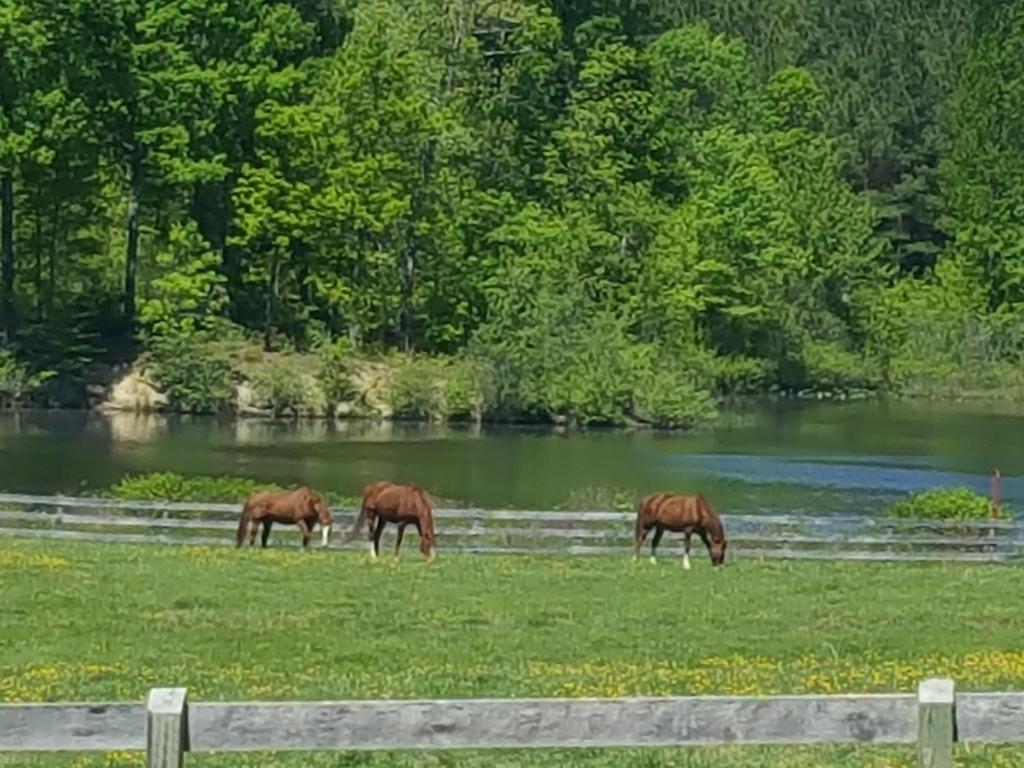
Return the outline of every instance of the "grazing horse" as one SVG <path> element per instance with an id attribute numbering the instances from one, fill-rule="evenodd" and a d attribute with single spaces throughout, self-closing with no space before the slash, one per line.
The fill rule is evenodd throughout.
<path id="1" fill-rule="evenodd" d="M 719 517 L 702 494 L 684 495 L 665 493 L 656 493 L 646 496 L 640 503 L 637 510 L 633 558 L 638 558 L 639 550 L 651 529 L 655 530 L 651 545 L 651 561 L 656 562 L 655 551 L 665 530 L 684 533 L 684 569 L 690 570 L 689 553 L 692 533 L 696 532 L 707 547 L 712 564 L 717 567 L 724 563 L 727 544 L 723 527 Z"/>
<path id="2" fill-rule="evenodd" d="M 343 540 L 347 543 L 357 536 L 363 525 L 367 525 L 369 535 L 371 558 L 376 559 L 379 554 L 379 543 L 385 525 L 389 522 L 398 526 L 394 557 L 398 558 L 405 527 L 414 524 L 420 536 L 420 549 L 430 564 L 435 558 L 435 536 L 432 509 L 426 494 L 417 486 L 395 484 L 388 481 L 379 481 L 366 486 L 363 492 L 360 512 L 352 529 Z"/>
<path id="3" fill-rule="evenodd" d="M 298 525 L 303 538 L 303 547 L 308 548 L 312 529 L 318 521 L 322 530 L 322 546 L 328 546 L 332 519 L 331 514 L 323 498 L 309 487 L 304 486 L 292 491 L 265 491 L 253 492 L 246 498 L 237 528 L 236 547 L 241 547 L 248 531 L 250 546 L 254 546 L 257 528 L 262 525 L 261 547 L 266 547 L 273 522 Z"/>

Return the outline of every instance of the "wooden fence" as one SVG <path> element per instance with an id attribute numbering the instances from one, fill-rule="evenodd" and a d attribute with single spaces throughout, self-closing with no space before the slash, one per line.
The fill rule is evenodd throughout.
<path id="1" fill-rule="evenodd" d="M 604 699 L 494 699 L 291 702 L 188 702 L 186 689 L 153 689 L 146 703 L 0 704 L 0 752 L 146 750 L 149 768 L 180 768 L 186 752 L 234 751 L 443 750 L 471 748 L 638 747 L 865 743 L 915 746 L 923 768 L 952 768 L 954 743 L 1024 743 L 1024 693 L 955 693 L 952 679 L 932 679 L 921 682 L 917 694 L 745 697 L 684 697 Z"/>
<path id="2" fill-rule="evenodd" d="M 730 557 L 872 560 L 927 560 L 972 562 L 1012 562 L 1024 557 L 1024 524 L 1006 520 L 957 521 L 915 520 L 861 516 L 750 515 L 724 514 Z M 233 545 L 240 504 L 154 502 L 77 497 L 32 496 L 4 494 L 0 496 L 0 535 L 130 543 Z M 464 509 L 436 509 L 439 549 L 443 552 L 621 555 L 631 550 L 634 513 L 614 511 L 553 511 Z M 335 508 L 334 545 L 354 522 L 355 510 Z M 293 526 L 276 526 L 271 540 L 278 545 L 297 546 L 300 538 Z M 677 555 L 682 549 L 677 536 L 668 538 L 658 551 Z M 348 547 L 365 547 L 362 537 Z M 389 546 L 393 532 L 389 527 L 385 546 Z"/>

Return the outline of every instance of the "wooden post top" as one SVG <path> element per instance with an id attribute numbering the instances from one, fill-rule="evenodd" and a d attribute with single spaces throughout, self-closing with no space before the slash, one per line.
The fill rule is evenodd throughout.
<path id="1" fill-rule="evenodd" d="M 918 692 L 918 698 L 921 703 L 938 704 L 953 704 L 955 696 L 955 689 L 953 680 L 946 678 L 933 678 L 920 681 Z"/>
<path id="2" fill-rule="evenodd" d="M 187 698 L 187 688 L 155 688 L 150 691 L 147 704 L 147 711 L 154 714 L 181 714 L 184 710 Z"/>

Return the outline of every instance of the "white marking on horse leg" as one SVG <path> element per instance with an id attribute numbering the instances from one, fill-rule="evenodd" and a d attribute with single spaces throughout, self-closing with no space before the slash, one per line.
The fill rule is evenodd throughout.
<path id="1" fill-rule="evenodd" d="M 376 560 L 377 557 L 373 542 L 369 542 L 369 551 L 371 560 Z"/>
<path id="2" fill-rule="evenodd" d="M 322 546 L 327 547 L 329 543 L 330 533 L 331 526 L 329 525 L 322 528 Z"/>
<path id="3" fill-rule="evenodd" d="M 432 546 L 430 546 L 427 562 L 431 563 L 435 560 L 436 554 L 435 548 Z"/>
<path id="4" fill-rule="evenodd" d="M 688 554 L 684 554 L 683 561 L 683 566 L 684 570 L 691 570 L 691 565 L 690 560 Z"/>
<path id="5" fill-rule="evenodd" d="M 657 565 L 657 560 L 656 556 L 652 555 L 651 555 L 649 559 L 649 563 Z"/>

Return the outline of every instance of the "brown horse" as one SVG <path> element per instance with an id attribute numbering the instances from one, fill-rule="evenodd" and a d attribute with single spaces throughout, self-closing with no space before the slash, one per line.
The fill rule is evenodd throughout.
<path id="1" fill-rule="evenodd" d="M 633 557 L 637 559 L 640 548 L 651 529 L 655 530 L 651 545 L 651 562 L 656 562 L 655 552 L 665 530 L 684 533 L 684 551 L 683 568 L 690 570 L 689 554 L 692 534 L 696 532 L 707 547 L 713 566 L 721 566 L 724 562 L 727 544 L 721 520 L 702 494 L 682 495 L 667 493 L 656 493 L 646 496 L 640 503 L 637 511 Z"/>
<path id="2" fill-rule="evenodd" d="M 332 519 L 331 514 L 323 498 L 309 487 L 304 486 L 292 491 L 261 491 L 251 493 L 245 501 L 237 529 L 236 548 L 241 547 L 248 531 L 250 546 L 254 546 L 257 528 L 262 525 L 261 547 L 266 547 L 273 522 L 298 525 L 303 538 L 303 547 L 308 548 L 312 529 L 318 521 L 322 530 L 322 546 L 328 546 Z"/>
<path id="3" fill-rule="evenodd" d="M 435 558 L 435 536 L 432 509 L 426 494 L 417 486 L 395 484 L 388 481 L 379 481 L 366 486 L 363 492 L 360 512 L 352 529 L 343 541 L 348 542 L 357 536 L 363 525 L 367 525 L 369 535 L 371 558 L 376 559 L 379 554 L 379 543 L 385 525 L 389 522 L 398 525 L 394 556 L 398 557 L 405 528 L 409 525 L 415 525 L 420 536 L 420 549 L 430 564 Z"/>

